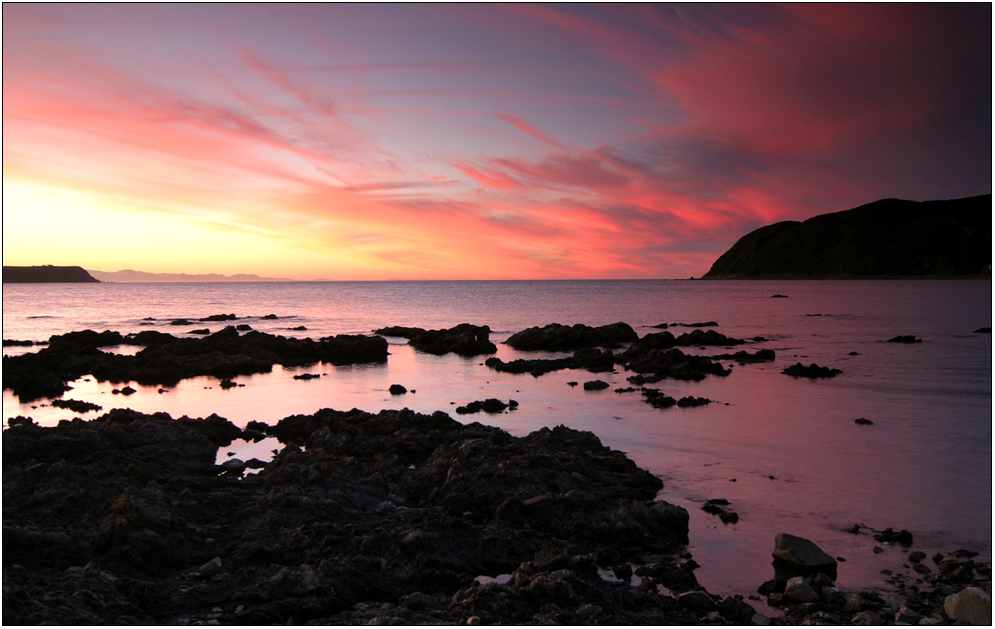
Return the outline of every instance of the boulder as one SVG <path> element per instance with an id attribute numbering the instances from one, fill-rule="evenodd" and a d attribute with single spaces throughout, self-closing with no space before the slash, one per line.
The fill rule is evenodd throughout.
<path id="1" fill-rule="evenodd" d="M 990 595 L 978 587 L 969 587 L 959 592 L 946 597 L 944 604 L 944 611 L 951 620 L 964 622 L 973 625 L 992 625 L 992 601 Z"/>
<path id="2" fill-rule="evenodd" d="M 790 602 L 799 603 L 807 603 L 815 601 L 819 599 L 818 593 L 806 582 L 804 577 L 799 576 L 788 579 L 784 593 L 784 599 Z"/>
<path id="3" fill-rule="evenodd" d="M 707 592 L 697 590 L 695 591 L 685 592 L 678 597 L 679 604 L 690 609 L 703 610 L 711 610 L 716 609 L 716 603 Z"/>
<path id="4" fill-rule="evenodd" d="M 792 570 L 798 571 L 804 574 L 823 572 L 830 574 L 835 574 L 837 569 L 837 561 L 831 556 L 826 553 L 813 542 L 804 538 L 784 533 L 778 533 L 775 538 L 775 547 L 773 553 L 775 563 Z"/>

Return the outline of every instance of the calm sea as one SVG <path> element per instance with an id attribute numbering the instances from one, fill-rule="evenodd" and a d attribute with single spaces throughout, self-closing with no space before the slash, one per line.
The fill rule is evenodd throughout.
<path id="1" fill-rule="evenodd" d="M 522 281 L 3 285 L 3 338 L 41 341 L 53 334 L 85 329 L 135 332 L 151 328 L 180 335 L 189 330 L 168 325 L 170 320 L 231 312 L 260 332 L 316 338 L 339 333 L 366 333 L 383 326 L 449 327 L 464 322 L 489 325 L 501 359 L 522 356 L 501 342 L 519 329 L 552 323 L 600 325 L 624 320 L 643 335 L 658 323 L 718 321 L 718 331 L 732 337 L 769 339 L 746 347 L 775 349 L 776 362 L 733 367 L 732 375 L 696 383 L 665 380 L 657 385 L 671 396 L 700 395 L 718 402 L 701 408 L 656 410 L 635 394 L 616 394 L 628 375 L 562 371 L 541 376 L 501 374 L 484 367 L 483 360 L 420 354 L 393 338 L 387 365 L 342 367 L 322 365 L 236 379 L 247 386 L 223 391 L 212 377 L 186 380 L 163 395 L 145 386 L 127 399 L 111 394 L 112 385 L 82 378 L 66 396 L 103 405 L 202 417 L 215 412 L 241 426 L 252 420 L 274 423 L 288 415 L 326 408 L 368 410 L 407 407 L 419 412 L 448 411 L 457 419 L 495 424 L 518 436 L 558 423 L 591 432 L 665 480 L 661 498 L 686 507 L 691 515 L 691 541 L 701 583 L 716 594 L 751 593 L 772 574 L 770 556 L 776 532 L 806 536 L 846 562 L 840 564 L 839 583 L 843 588 L 883 585 L 882 569 L 901 570 L 902 549 L 890 547 L 875 555 L 872 537 L 843 532 L 853 524 L 913 531 L 916 547 L 930 554 L 968 548 L 991 559 L 992 507 L 992 335 L 973 332 L 992 323 L 991 281 L 867 281 Z M 4 390 L 3 420 L 24 414 L 46 425 L 74 415 L 39 401 L 24 405 Z M 518 400 L 519 411 L 496 415 L 455 415 L 454 406 L 491 397 Z M 780 371 L 798 361 L 843 369 L 843 375 L 824 381 L 791 378 Z M 700 510 L 703 500 L 727 498 L 741 521 L 728 525 Z M 239 457 L 265 457 L 274 444 L 234 445 Z M 605 378 L 614 386 L 594 393 L 566 383 Z M 886 343 L 891 336 L 912 334 L 923 340 L 913 345 Z M 387 388 L 397 382 L 413 392 L 391 397 Z M 301 371 L 323 374 L 319 380 L 293 380 Z M 196 324 L 192 328 L 220 329 L 224 323 Z M 872 427 L 854 424 L 861 417 L 874 421 Z M 7 355 L 27 350 L 4 348 Z"/>

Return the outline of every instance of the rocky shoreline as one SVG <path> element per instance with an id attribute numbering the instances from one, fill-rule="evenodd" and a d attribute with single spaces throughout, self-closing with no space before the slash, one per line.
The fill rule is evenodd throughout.
<path id="1" fill-rule="evenodd" d="M 905 560 L 891 575 L 892 591 L 845 591 L 835 586 L 835 559 L 786 533 L 774 541 L 772 578 L 751 591 L 725 597 L 708 594 L 695 579 L 686 510 L 659 499 L 663 483 L 620 452 L 605 447 L 595 435 L 561 426 L 518 437 L 479 423 L 462 424 L 443 412 L 326 410 L 283 418 L 276 426 L 252 422 L 243 430 L 217 415 L 196 419 L 115 409 L 91 420 L 65 420 L 53 427 L 40 427 L 27 417 L 12 418 L 3 432 L 3 623 L 8 624 L 682 624 L 991 624 L 991 568 L 964 549 L 922 552 L 908 531 L 878 531 L 875 540 L 905 548 Z M 24 399 L 60 395 L 72 379 L 86 373 L 107 381 L 164 384 L 198 374 L 227 378 L 283 365 L 385 361 L 384 338 L 339 335 L 314 342 L 228 328 L 202 338 L 182 338 L 151 331 L 130 335 L 84 331 L 55 336 L 37 353 L 4 358 L 4 385 Z M 745 342 L 710 331 L 677 336 L 659 331 L 634 340 L 626 323 L 600 327 L 554 325 L 522 331 L 518 339 L 532 350 L 575 352 L 567 358 L 485 362 L 491 368 L 535 375 L 567 367 L 609 372 L 618 364 L 637 374 L 628 379 L 636 386 L 669 378 L 696 380 L 730 373 L 715 360 L 770 361 L 774 351 L 697 356 L 684 354 L 677 346 L 734 346 Z M 408 338 L 418 351 L 473 356 L 492 353 L 488 327 L 465 324 L 449 330 L 385 327 L 377 333 Z M 280 441 L 271 462 L 218 457 L 234 440 L 259 441 L 269 438 Z M 659 408 L 709 403 L 705 398 L 672 399 L 656 389 L 629 387 Z M 457 407 L 458 414 L 514 410 L 519 403 L 488 398 Z M 725 522 L 739 518 L 726 501 L 712 500 L 707 511 Z M 124 343 L 145 346 L 134 357 L 102 352 L 99 348 Z M 80 414 L 103 410 L 74 399 L 59 404 Z"/>
<path id="2" fill-rule="evenodd" d="M 774 557 L 799 572 L 789 579 L 780 574 L 757 590 L 784 617 L 768 618 L 748 603 L 758 595 L 719 597 L 703 591 L 694 576 L 695 561 L 687 552 L 688 514 L 684 509 L 655 499 L 664 484 L 619 452 L 608 449 L 593 434 L 558 426 L 518 438 L 479 423 L 460 424 L 444 413 L 333 411 L 287 417 L 275 426 L 255 425 L 243 431 L 217 415 L 200 420 L 116 409 L 89 422 L 77 418 L 46 429 L 19 417 L 3 432 L 4 624 L 270 624 L 274 623 L 367 624 L 942 624 L 956 619 L 976 623 L 990 617 L 990 567 L 975 563 L 965 550 L 933 558 L 937 570 L 927 567 L 924 553 L 908 553 L 918 578 L 895 576 L 895 592 L 844 592 L 835 587 L 827 560 L 792 559 L 779 538 Z M 239 438 L 256 439 L 275 436 L 284 446 L 270 462 L 232 460 L 216 466 L 217 451 Z"/>

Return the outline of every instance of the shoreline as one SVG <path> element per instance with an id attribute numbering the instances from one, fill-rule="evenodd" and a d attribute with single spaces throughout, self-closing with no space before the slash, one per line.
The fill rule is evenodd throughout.
<path id="1" fill-rule="evenodd" d="M 957 557 L 955 551 L 959 549 L 943 548 L 939 550 L 945 555 L 931 564 L 917 557 L 918 561 L 912 561 L 908 552 L 899 560 L 903 564 L 894 568 L 894 584 L 898 598 L 882 597 L 876 590 L 865 591 L 866 596 L 861 596 L 860 611 L 850 612 L 845 610 L 845 602 L 834 594 L 831 583 L 825 583 L 823 578 L 814 579 L 811 585 L 816 589 L 821 603 L 815 606 L 802 607 L 806 603 L 814 603 L 814 601 L 801 602 L 790 599 L 791 604 L 783 607 L 779 604 L 784 603 L 784 594 L 788 583 L 772 583 L 765 588 L 767 590 L 762 597 L 757 592 L 741 592 L 719 597 L 710 595 L 711 605 L 702 596 L 689 597 L 682 602 L 682 595 L 703 589 L 693 579 L 696 563 L 693 563 L 693 557 L 687 555 L 686 551 L 675 556 L 664 556 L 658 548 L 642 548 L 639 543 L 627 542 L 621 548 L 614 547 L 613 535 L 609 541 L 598 540 L 600 550 L 589 548 L 592 551 L 570 555 L 565 559 L 540 558 L 537 550 L 529 557 L 520 557 L 520 562 L 508 561 L 495 567 L 492 564 L 478 564 L 483 570 L 476 575 L 474 569 L 458 572 L 460 583 L 467 586 L 463 588 L 479 588 L 480 592 L 467 592 L 467 606 L 452 607 L 452 597 L 462 590 L 446 590 L 446 597 L 437 592 L 409 591 L 407 594 L 397 594 L 396 592 L 381 600 L 379 598 L 373 606 L 360 596 L 349 610 L 338 610 L 331 616 L 322 615 L 330 611 L 326 608 L 316 611 L 313 618 L 351 624 L 373 620 L 405 619 L 407 622 L 418 624 L 430 622 L 463 623 L 470 618 L 480 618 L 480 622 L 513 622 L 515 623 L 556 622 L 558 624 L 596 623 L 596 624 L 650 624 L 665 621 L 680 622 L 683 624 L 726 622 L 731 624 L 748 624 L 753 621 L 753 616 L 759 609 L 763 609 L 763 601 L 767 599 L 778 613 L 786 613 L 787 620 L 777 622 L 799 621 L 810 616 L 814 619 L 829 622 L 834 618 L 841 623 L 855 622 L 856 615 L 866 612 L 875 614 L 882 621 L 896 618 L 895 614 L 901 613 L 900 607 L 895 608 L 893 604 L 899 598 L 908 603 L 904 618 L 909 619 L 914 617 L 910 612 L 915 612 L 930 622 L 947 620 L 939 610 L 944 607 L 945 597 L 958 593 L 953 591 L 955 586 L 966 586 L 970 584 L 987 585 L 990 594 L 990 570 L 987 565 L 975 565 L 970 557 Z M 46 481 L 55 478 L 70 484 L 62 492 L 58 486 L 41 487 L 47 491 L 56 512 L 72 513 L 78 510 L 72 501 L 78 497 L 78 491 L 99 491 L 102 484 L 110 484 L 111 490 L 120 487 L 121 479 L 139 472 L 137 477 L 142 483 L 138 488 L 144 490 L 149 488 L 150 482 L 166 493 L 165 499 L 157 493 L 152 502 L 160 505 L 172 505 L 169 508 L 175 511 L 176 505 L 188 500 L 207 504 L 217 504 L 220 509 L 225 504 L 232 513 L 238 513 L 239 506 L 218 497 L 222 486 L 236 493 L 251 485 L 266 480 L 263 497 L 276 490 L 278 493 L 288 492 L 298 498 L 293 498 L 287 505 L 298 505 L 300 495 L 306 498 L 317 481 L 319 485 L 328 481 L 320 481 L 320 475 L 328 471 L 327 469 L 323 473 L 321 466 L 329 461 L 312 461 L 304 466 L 305 461 L 291 461 L 291 464 L 282 459 L 275 464 L 273 462 L 251 462 L 250 469 L 260 465 L 261 475 L 253 475 L 252 478 L 242 476 L 241 472 L 236 476 L 233 469 L 213 466 L 217 461 L 220 439 L 214 432 L 228 433 L 225 437 L 256 439 L 257 437 L 273 438 L 271 433 L 275 427 L 265 425 L 246 425 L 246 431 L 230 424 L 230 422 L 213 416 L 206 420 L 160 418 L 154 421 L 149 416 L 130 411 L 114 411 L 88 423 L 81 420 L 65 421 L 50 429 L 40 429 L 20 420 L 13 429 L 4 430 L 5 454 L 7 454 L 9 437 L 12 433 L 22 434 L 24 431 L 34 431 L 40 443 L 66 443 L 60 432 L 68 434 L 73 431 L 87 431 L 88 428 L 94 431 L 102 430 L 105 423 L 118 440 L 131 433 L 140 434 L 145 429 L 161 430 L 169 422 L 179 422 L 189 432 L 189 424 L 200 422 L 211 426 L 211 438 L 218 441 L 213 444 L 210 457 L 202 450 L 199 455 L 204 464 L 200 466 L 199 471 L 191 477 L 188 473 L 175 478 L 156 479 L 157 471 L 133 469 L 129 473 L 125 465 L 125 473 L 107 466 L 94 478 L 95 485 L 82 489 L 78 484 L 72 485 L 68 477 L 82 471 L 75 463 L 71 474 L 66 474 L 65 461 L 70 459 L 63 457 L 63 467 L 59 467 L 59 458 L 50 452 L 51 448 L 42 444 L 34 450 L 42 454 L 23 469 L 17 468 L 15 463 L 4 462 L 5 498 L 4 512 L 6 522 L 8 513 L 21 517 L 23 508 L 8 507 L 8 495 L 16 496 L 16 491 L 21 491 L 17 483 L 13 479 L 10 486 L 16 490 L 14 493 L 7 491 L 9 477 L 27 474 L 30 483 L 35 483 L 36 489 Z M 124 535 L 116 544 L 123 544 L 125 550 L 113 551 L 110 563 L 102 563 L 106 554 L 114 549 L 105 545 L 106 540 L 94 542 L 96 532 L 83 536 L 86 546 L 81 556 L 78 548 L 64 557 L 73 557 L 72 552 L 75 552 L 80 561 L 62 567 L 62 572 L 45 570 L 32 574 L 22 563 L 13 564 L 13 559 L 5 563 L 5 585 L 16 575 L 27 578 L 29 583 L 34 579 L 55 579 L 66 592 L 73 592 L 74 597 L 79 591 L 74 584 L 85 575 L 85 586 L 103 588 L 102 582 L 116 583 L 123 572 L 126 578 L 153 584 L 156 587 L 164 588 L 173 592 L 170 588 L 196 587 L 204 584 L 204 575 L 199 572 L 219 554 L 211 557 L 188 557 L 185 573 L 175 573 L 171 577 L 163 576 L 170 571 L 166 570 L 164 574 L 161 570 L 170 566 L 157 566 L 150 572 L 136 570 L 134 558 L 148 560 L 148 543 L 154 551 L 157 543 L 154 538 L 144 532 L 147 529 L 160 537 L 176 534 L 187 548 L 204 547 L 208 538 L 216 542 L 220 537 L 213 535 L 200 539 L 198 536 L 208 528 L 223 529 L 225 527 L 238 527 L 238 519 L 223 526 L 217 524 L 208 526 L 196 520 L 204 514 L 196 514 L 197 517 L 187 518 L 186 511 L 174 518 L 172 515 L 166 518 L 168 526 L 162 525 L 162 522 L 153 526 L 140 525 L 136 531 L 118 530 Z M 564 509 L 578 518 L 600 518 L 597 513 L 604 515 L 603 506 L 592 505 L 581 498 L 590 492 L 587 486 L 568 488 L 571 481 L 564 481 L 567 485 L 547 488 L 549 490 L 540 492 L 535 485 L 548 482 L 544 477 L 526 483 L 525 487 L 533 491 L 525 495 L 517 496 L 521 479 L 516 480 L 515 494 L 506 495 L 505 500 L 513 498 L 526 505 L 523 507 L 506 506 L 506 515 L 515 514 L 515 517 L 499 522 L 496 514 L 503 501 L 490 505 L 485 516 L 473 518 L 474 509 L 449 512 L 448 516 L 454 520 L 439 519 L 436 523 L 440 528 L 432 528 L 427 539 L 438 540 L 458 533 L 470 536 L 460 537 L 465 542 L 467 539 L 475 539 L 474 527 L 483 526 L 484 533 L 493 532 L 494 528 L 509 525 L 509 522 L 524 528 L 516 529 L 519 532 L 502 545 L 514 545 L 533 534 L 536 523 L 531 520 L 532 516 L 539 516 L 538 525 L 542 528 L 542 521 L 547 521 L 546 528 L 549 529 L 550 514 L 555 515 L 558 523 L 561 522 Z M 483 430 L 495 444 L 514 443 L 530 437 L 509 437 L 504 431 L 496 428 L 481 427 L 479 423 L 466 426 L 461 429 L 451 425 L 452 420 L 444 412 L 425 417 L 410 413 L 406 409 L 401 411 L 381 411 L 379 415 L 391 414 L 395 421 L 400 414 L 406 423 L 409 416 L 421 417 L 420 421 L 438 422 L 440 425 L 446 425 L 455 433 L 461 437 L 449 444 L 439 443 L 436 447 L 448 448 L 453 456 L 445 476 L 438 475 L 435 487 L 438 490 L 452 480 L 449 474 L 455 464 L 457 467 L 472 467 L 479 472 L 480 461 L 474 460 L 472 466 L 461 458 L 477 454 L 473 448 L 468 448 L 465 453 L 462 446 L 482 437 L 475 433 L 462 434 L 462 429 Z M 64 353 L 71 363 L 86 355 L 96 361 L 93 364 L 100 364 L 103 360 L 108 360 L 120 369 L 116 373 L 122 376 L 122 381 L 132 380 L 135 374 L 127 371 L 128 358 L 100 358 L 97 354 L 103 354 L 97 349 L 102 343 L 120 340 L 113 333 L 103 333 L 102 335 L 94 333 L 71 333 L 55 340 L 54 352 L 51 346 L 45 350 L 49 353 Z M 313 585 L 315 583 L 310 571 L 317 570 L 317 583 L 321 585 L 326 578 L 336 583 L 339 580 L 356 578 L 353 571 L 344 576 L 326 565 L 326 571 L 323 574 L 320 569 L 320 560 L 317 566 L 304 562 L 295 565 L 281 564 L 287 571 L 283 577 L 277 578 L 278 573 L 266 572 L 265 568 L 250 562 L 253 568 L 249 573 L 226 573 L 228 578 L 249 579 L 249 584 L 264 572 L 270 581 L 282 582 L 282 579 L 290 579 L 289 582 L 305 581 Z M 392 504 L 412 508 L 403 501 L 400 503 L 389 497 L 392 474 L 400 473 L 403 476 L 405 459 L 410 454 L 398 455 L 398 461 L 388 462 L 388 468 L 375 468 L 368 478 L 380 478 L 376 482 L 365 481 L 362 490 L 351 493 L 348 498 L 342 496 L 335 498 L 336 504 L 369 502 L 362 496 L 382 491 L 386 482 L 385 500 L 380 502 L 392 502 Z M 227 333 L 216 333 L 216 338 L 205 348 L 212 354 L 220 350 L 222 354 L 247 356 L 245 348 L 238 343 L 261 343 L 272 352 L 274 341 L 271 335 L 256 333 L 252 336 L 245 334 L 244 337 Z M 381 452 L 385 448 L 388 450 L 408 447 L 405 444 L 411 441 L 413 435 L 418 435 L 420 431 L 411 432 L 410 427 L 403 437 L 395 436 L 389 438 L 375 430 L 377 440 L 375 448 L 368 444 L 357 451 L 350 449 L 336 453 L 334 459 L 356 459 L 357 456 L 368 456 L 371 452 Z M 18 544 L 27 545 L 28 548 L 33 544 L 64 545 L 65 540 L 57 535 L 54 538 L 45 530 L 45 525 L 39 526 L 40 521 L 30 523 L 27 526 L 18 525 L 19 531 L 11 528 L 11 537 L 16 551 Z M 299 454 L 309 458 L 317 452 L 313 444 L 305 447 L 302 452 L 299 444 L 302 440 L 326 439 L 327 426 L 312 427 L 313 429 L 301 430 L 296 436 L 285 441 L 284 449 L 277 458 L 286 451 L 291 459 Z M 485 355 L 491 350 L 481 337 L 485 327 L 470 326 L 458 331 L 466 334 L 454 333 L 454 330 L 443 331 L 452 333 L 448 341 L 454 347 L 472 348 L 472 351 Z M 200 620 L 218 620 L 223 622 L 242 622 L 262 618 L 267 622 L 285 622 L 286 619 L 275 616 L 247 616 L 237 618 L 235 600 L 231 600 L 232 610 L 225 608 L 220 612 L 204 612 Z M 115 530 L 116 526 L 125 526 L 125 524 L 106 524 L 122 497 L 127 493 L 123 491 L 114 496 L 107 496 L 98 516 L 84 526 L 90 530 L 99 530 L 105 526 Z M 592 373 L 601 368 L 607 354 L 604 353 L 606 350 L 585 351 L 578 350 L 573 360 L 581 360 L 593 367 Z M 584 342 L 597 345 L 610 342 L 598 334 L 626 332 L 618 324 L 603 326 L 604 330 L 590 329 L 589 333 L 595 335 Z M 567 536 L 569 539 L 558 537 L 555 531 L 545 533 L 547 540 L 560 540 L 552 544 L 557 549 L 571 548 L 579 543 L 593 544 L 592 540 L 583 538 L 579 542 Z M 424 347 L 433 347 L 438 335 L 428 335 L 418 328 L 401 329 L 405 334 L 410 334 L 412 341 L 418 339 L 425 344 Z M 474 498 L 465 498 L 470 501 L 488 490 L 488 483 L 479 477 L 465 485 L 466 493 Z M 510 597 L 516 603 L 503 611 L 496 611 L 489 606 L 494 600 L 488 599 L 488 604 L 476 599 L 477 596 L 496 597 L 504 600 Z M 183 452 L 183 448 L 174 446 L 185 443 L 183 440 L 166 442 L 157 456 L 164 460 L 169 458 L 168 452 L 173 451 Z M 347 546 L 362 545 L 361 536 L 355 532 L 338 536 Z M 273 550 L 245 551 L 250 558 L 261 552 L 263 556 L 268 558 L 268 565 L 274 563 Z M 486 578 L 481 586 L 466 585 L 466 578 L 477 579 L 478 576 L 498 580 L 491 584 Z M 531 329 L 532 335 L 542 337 L 558 329 L 556 326 L 547 326 L 547 329 Z M 385 548 L 396 550 L 404 545 L 399 546 L 396 534 L 383 533 L 391 539 Z M 577 472 L 583 474 L 597 469 L 598 466 L 584 463 L 577 463 Z M 404 607 L 402 597 L 418 594 L 415 608 Z M 655 344 L 667 341 L 668 343 L 677 343 L 677 337 L 656 336 L 649 339 Z M 709 337 L 702 334 L 689 335 L 688 342 L 694 344 L 705 342 Z M 314 589 L 295 594 L 298 606 L 299 600 L 313 597 Z M 347 430 L 332 440 L 337 442 L 340 438 L 347 442 L 356 435 Z M 501 583 L 502 575 L 515 575 L 521 572 L 520 578 L 514 582 Z M 428 559 L 421 559 L 415 568 L 398 568 L 397 573 L 423 568 Z M 209 340 L 210 337 L 202 339 L 185 339 L 191 342 L 182 345 L 192 347 Z M 733 340 L 726 337 L 714 338 L 720 347 L 730 344 Z M 254 547 L 265 546 L 269 534 L 254 540 Z M 574 615 L 572 610 L 591 605 L 591 609 L 587 609 L 583 617 Z M 931 576 L 942 587 L 926 586 L 925 576 Z M 146 340 L 164 341 L 167 335 L 145 335 Z M 542 599 L 537 592 L 533 592 L 533 588 L 542 588 L 552 598 Z M 564 578 L 574 595 L 561 598 L 568 591 L 565 586 L 557 583 Z M 593 553 L 594 572 L 591 571 L 591 561 L 576 559 Z M 238 362 L 255 370 L 263 366 L 252 362 Z M 297 421 L 307 421 L 307 417 L 313 422 L 318 413 L 311 416 L 295 416 Z M 32 493 L 30 499 L 25 498 L 27 507 L 35 508 L 32 506 L 37 499 Z M 564 434 L 594 435 L 564 428 Z M 130 607 L 133 613 L 151 613 L 149 609 Z M 279 470 L 296 469 L 297 472 L 285 476 L 277 473 Z M 622 596 L 627 603 L 617 610 L 615 606 L 618 604 L 617 596 Z M 679 586 L 671 587 L 663 583 L 665 579 L 669 584 L 680 576 Z M 546 471 L 546 474 L 554 474 L 562 471 L 562 465 Z M 300 542 L 306 546 L 320 543 L 310 538 Z M 360 553 L 367 558 L 362 560 L 368 568 L 374 565 L 369 563 L 370 554 Z M 93 457 L 93 451 L 79 452 L 73 455 Z M 645 504 L 651 504 L 656 494 L 640 500 Z M 560 575 L 555 577 L 552 576 L 562 570 L 571 571 L 573 575 Z M 502 464 L 504 459 L 491 457 L 494 466 Z M 269 513 L 266 518 L 279 518 L 291 516 Z M 128 559 L 126 568 L 120 568 L 122 557 Z M 299 354 L 302 348 L 295 346 L 290 353 Z M 113 414 L 116 419 L 123 417 L 130 419 L 120 421 L 107 418 Z M 363 417 L 371 417 L 369 413 L 353 411 Z M 814 616 L 816 613 L 829 614 L 832 618 Z M 875 616 L 866 615 L 861 617 L 863 620 L 873 620 Z M 635 467 L 628 457 L 621 457 L 629 462 L 626 467 Z M 651 372 L 664 368 L 664 365 L 653 366 Z M 231 364 L 224 361 L 211 364 L 224 366 Z M 545 605 L 554 605 L 558 609 L 546 608 L 546 611 L 542 611 Z M 184 616 L 177 616 L 170 619 L 171 622 L 185 618 Z M 583 449 L 587 453 L 595 449 L 591 445 Z M 636 352 L 631 359 L 646 357 Z M 317 469 L 319 476 L 313 476 L 309 470 Z M 411 539 L 412 544 L 421 538 L 418 534 Z M 7 365 L 9 359 L 5 358 L 5 375 L 8 375 Z M 620 463 L 612 463 L 608 469 L 615 469 Z M 826 600 L 821 599 L 823 590 L 827 589 Z M 82 468 L 84 474 L 92 473 L 85 466 Z M 764 622 L 764 614 L 757 618 L 757 622 Z M 243 602 L 240 603 L 244 607 L 241 613 L 250 607 Z M 539 562 L 540 566 L 527 566 L 526 564 Z M 93 617 L 86 617 L 85 623 L 94 621 Z M 132 497 L 127 497 L 126 504 L 133 503 Z M 208 618 L 211 614 L 222 614 L 216 618 Z M 620 352 L 617 357 L 627 356 L 627 352 Z M 413 533 L 410 526 L 401 530 Z M 419 464 L 410 462 L 408 465 L 415 465 L 415 469 L 419 469 Z M 188 489 L 189 495 L 182 497 L 183 491 Z M 219 430 L 226 423 L 232 427 Z M 567 496 L 571 491 L 577 491 L 569 499 Z M 298 527 L 306 525 L 305 520 L 298 523 Z M 635 602 L 627 597 L 634 596 L 639 600 Z M 113 531 L 105 534 L 114 539 Z M 426 556 L 435 556 L 438 552 L 428 553 Z M 954 563 L 948 555 L 954 553 Z M 67 580 L 66 574 L 77 580 Z M 106 575 L 110 575 L 114 580 L 108 581 Z M 556 359 L 548 362 L 556 363 L 562 359 Z M 556 457 L 556 449 L 549 451 Z M 328 535 L 321 538 L 321 546 Z M 119 451 L 114 456 L 125 456 Z M 645 527 L 645 522 L 640 522 L 639 527 Z M 279 476 L 279 480 L 266 481 L 268 478 L 276 479 Z M 541 585 L 532 585 L 537 579 Z M 849 599 L 853 608 L 855 599 Z M 630 364 L 632 360 L 626 359 L 625 364 Z M 619 557 L 628 557 L 628 560 L 614 558 Z M 743 605 L 750 605 L 751 612 Z M 498 433 L 503 433 L 504 437 L 497 437 Z M 45 480 L 39 481 L 36 477 L 43 477 Z M 305 570 L 302 566 L 306 565 L 311 567 Z M 247 341 L 236 340 L 248 337 Z M 351 443 L 350 448 L 356 447 L 355 443 Z M 88 566 L 95 558 L 97 562 Z M 580 526 L 577 531 L 588 527 Z M 173 594 L 179 596 L 179 589 Z M 205 463 L 210 460 L 210 468 Z M 923 579 L 918 584 L 914 580 Z M 655 586 L 663 586 L 663 591 Z M 846 592 L 836 592 L 843 596 Z M 432 610 L 432 615 L 424 610 Z M 136 462 L 129 459 L 130 465 Z M 627 578 L 621 578 L 622 575 L 629 575 Z M 541 496 L 547 497 L 533 501 Z M 507 588 L 498 590 L 488 588 Z M 593 599 L 586 598 L 589 593 Z M 929 554 L 936 555 L 931 549 Z M 153 485 L 152 490 L 159 491 Z M 407 538 L 407 532 L 401 538 Z M 392 607 L 383 607 L 385 603 Z M 11 450 L 18 450 L 11 445 Z M 527 611 L 530 615 L 522 616 Z M 31 552 L 25 554 L 30 558 Z M 56 620 L 48 617 L 42 619 Z M 447 547 L 460 544 L 449 544 Z M 906 592 L 908 595 L 902 595 L 901 592 Z M 306 500 L 301 504 L 309 504 Z M 190 366 L 197 363 L 187 363 Z M 148 423 L 153 427 L 143 425 Z M 615 500 L 617 497 L 605 500 Z M 429 547 L 439 549 L 429 544 Z M 592 608 L 599 607 L 600 611 Z M 295 445 L 294 438 L 299 445 Z M 550 456 L 549 452 L 543 456 Z M 508 505 L 515 505 L 515 501 Z M 672 548 L 670 552 L 677 552 Z M 172 491 L 179 490 L 178 494 Z M 201 533 L 192 533 L 201 530 Z M 224 567 L 224 558 L 221 558 Z M 229 468 L 238 466 L 230 465 Z M 633 578 L 633 573 L 638 579 Z M 420 583 L 423 579 L 416 580 Z M 747 619 L 746 614 L 751 614 Z M 144 507 L 140 506 L 140 512 Z M 446 505 L 434 505 L 435 507 Z M 532 510 L 538 510 L 535 514 Z M 199 563 L 202 560 L 207 563 Z"/>
<path id="2" fill-rule="evenodd" d="M 255 424 L 242 430 L 222 418 L 189 419 L 117 409 L 88 422 L 77 419 L 44 429 L 20 418 L 4 431 L 5 623 L 264 624 L 278 622 L 445 624 L 786 624 L 947 623 L 957 611 L 946 602 L 990 590 L 990 566 L 975 563 L 967 550 L 932 556 L 908 549 L 905 570 L 896 566 L 892 591 L 840 591 L 827 572 L 773 574 L 758 591 L 720 597 L 707 593 L 693 576 L 697 563 L 688 551 L 687 511 L 656 499 L 662 483 L 619 452 L 605 448 L 593 434 L 562 427 L 541 430 L 520 438 L 478 423 L 462 425 L 440 411 L 430 416 L 406 411 L 326 411 L 288 417 L 275 426 Z M 270 462 L 229 460 L 215 466 L 216 455 L 235 439 L 257 440 L 276 436 L 285 446 Z M 762 600 L 784 616 L 772 618 L 756 611 Z"/>

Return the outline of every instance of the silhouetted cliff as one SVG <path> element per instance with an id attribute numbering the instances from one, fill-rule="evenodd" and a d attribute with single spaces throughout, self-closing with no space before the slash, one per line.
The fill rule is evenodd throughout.
<path id="1" fill-rule="evenodd" d="M 42 266 L 2 266 L 2 277 L 3 283 L 75 283 L 100 282 L 79 266 L 57 266 L 46 265 Z"/>
<path id="2" fill-rule="evenodd" d="M 817 216 L 803 222 L 785 221 L 760 228 L 744 236 L 715 262 L 704 278 L 713 279 L 736 278 L 828 278 L 880 276 L 887 277 L 975 275 L 990 275 L 992 256 L 991 240 L 992 206 L 991 194 L 961 199 L 919 202 L 895 199 L 885 199 L 849 210 Z"/>

